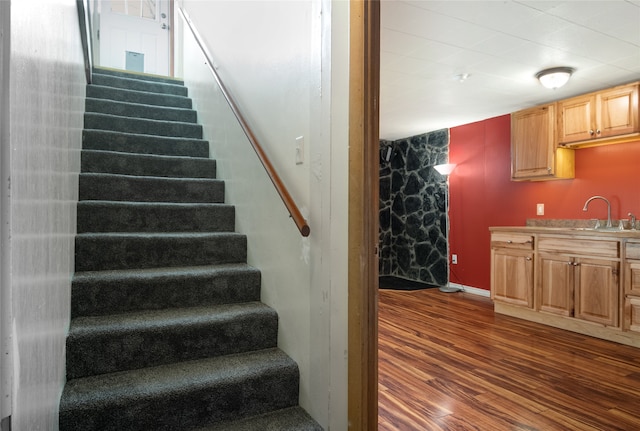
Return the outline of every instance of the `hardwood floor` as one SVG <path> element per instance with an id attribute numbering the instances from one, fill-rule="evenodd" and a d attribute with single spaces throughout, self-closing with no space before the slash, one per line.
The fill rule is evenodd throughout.
<path id="1" fill-rule="evenodd" d="M 613 343 L 493 313 L 493 306 L 490 299 L 464 293 L 445 294 L 434 289 L 415 291 L 379 290 L 379 431 L 404 430 L 474 430 L 487 431 L 510 430 L 640 430 L 640 349 Z"/>

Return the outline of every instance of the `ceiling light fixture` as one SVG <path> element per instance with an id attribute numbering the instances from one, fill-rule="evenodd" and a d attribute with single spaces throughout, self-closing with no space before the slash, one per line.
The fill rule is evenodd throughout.
<path id="1" fill-rule="evenodd" d="M 561 87 L 566 84 L 571 76 L 575 69 L 568 67 L 555 67 L 540 71 L 535 75 L 536 77 L 544 87 L 551 89 L 556 89 Z"/>

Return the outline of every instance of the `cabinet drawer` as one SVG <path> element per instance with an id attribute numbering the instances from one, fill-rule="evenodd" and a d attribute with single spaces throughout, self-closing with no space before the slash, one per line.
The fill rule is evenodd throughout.
<path id="1" fill-rule="evenodd" d="M 538 250 L 564 254 L 591 256 L 598 256 L 615 258 L 619 257 L 619 241 L 593 240 L 559 237 L 539 237 L 538 242 Z"/>
<path id="2" fill-rule="evenodd" d="M 627 314 L 628 330 L 636 332 L 640 332 L 640 297 L 627 297 L 625 307 Z"/>
<path id="3" fill-rule="evenodd" d="M 640 259 L 640 242 L 627 242 L 625 246 L 625 254 L 627 259 Z"/>
<path id="4" fill-rule="evenodd" d="M 532 235 L 512 233 L 503 233 L 497 232 L 492 234 L 491 239 L 491 246 L 493 247 L 517 249 L 526 250 L 533 250 L 534 239 Z"/>

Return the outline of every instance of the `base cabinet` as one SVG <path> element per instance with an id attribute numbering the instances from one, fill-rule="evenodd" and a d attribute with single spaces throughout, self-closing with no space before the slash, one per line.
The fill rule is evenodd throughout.
<path id="1" fill-rule="evenodd" d="M 539 303 L 537 309 L 541 311 L 584 320 L 614 327 L 619 327 L 618 313 L 619 305 L 618 296 L 619 288 L 618 271 L 618 262 L 606 260 L 547 254 L 540 254 L 539 277 L 540 286 Z"/>
<path id="2" fill-rule="evenodd" d="M 526 235 L 527 229 L 508 231 L 503 228 L 491 228 L 491 294 L 496 312 L 633 346 L 640 347 L 640 237 L 633 241 L 620 235 L 601 233 L 597 236 L 574 233 L 549 233 L 543 229 L 533 234 Z"/>
<path id="3" fill-rule="evenodd" d="M 534 283 L 533 236 L 512 234 L 507 235 L 497 234 L 492 236 L 491 258 L 492 262 L 491 290 L 493 299 L 528 308 L 533 308 L 533 289 Z"/>

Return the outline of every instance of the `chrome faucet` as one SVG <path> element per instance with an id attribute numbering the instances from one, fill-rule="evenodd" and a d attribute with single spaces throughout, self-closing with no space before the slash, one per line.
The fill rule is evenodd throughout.
<path id="1" fill-rule="evenodd" d="M 585 203 L 585 204 L 582 210 L 586 212 L 588 208 L 588 204 L 593 200 L 596 199 L 600 199 L 606 202 L 607 206 L 607 222 L 606 227 L 611 229 L 612 225 L 611 214 L 611 205 L 609 201 L 605 198 L 602 196 L 591 196 Z"/>
<path id="2" fill-rule="evenodd" d="M 630 212 L 629 211 L 628 215 L 630 218 L 630 229 L 635 230 L 636 228 L 636 219 L 635 215 Z"/>

